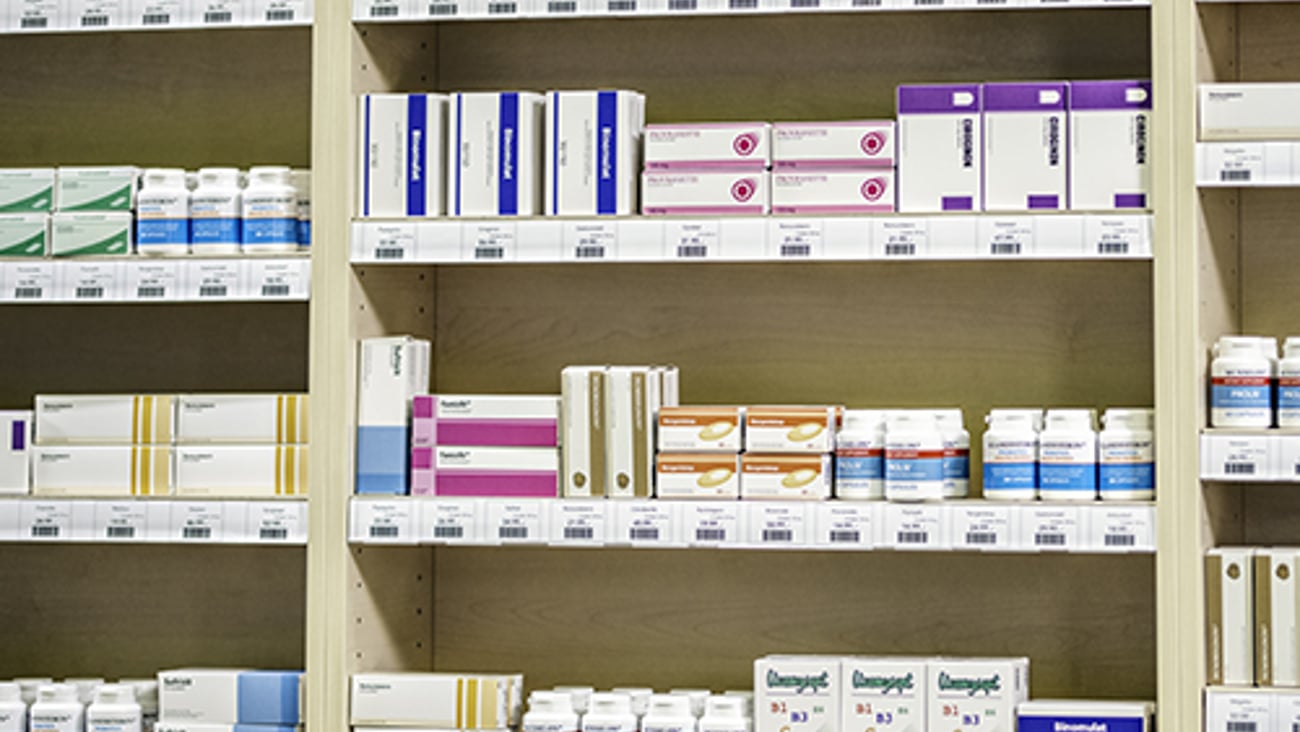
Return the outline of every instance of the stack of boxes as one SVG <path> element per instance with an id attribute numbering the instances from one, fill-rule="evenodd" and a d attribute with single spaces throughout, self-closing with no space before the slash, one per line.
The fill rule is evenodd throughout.
<path id="1" fill-rule="evenodd" d="M 412 408 L 411 495 L 527 497 L 557 497 L 559 462 L 559 397 L 550 395 L 498 396 L 440 394 L 415 396 Z"/>
<path id="2" fill-rule="evenodd" d="M 778 123 L 772 129 L 773 165 L 772 188 L 772 213 L 777 214 L 847 214 L 891 212 L 895 210 L 895 126 L 892 120 L 865 121 Z"/>
<path id="3" fill-rule="evenodd" d="M 308 397 L 304 395 L 180 395 L 176 403 L 175 491 L 178 496 L 255 498 L 304 496 L 307 492 L 308 424 Z"/>
<path id="4" fill-rule="evenodd" d="M 434 673 L 365 673 L 353 675 L 351 687 L 351 722 L 355 732 L 393 728 L 410 728 L 454 730 L 469 732 L 518 729 L 522 717 L 523 675 Z"/>
<path id="5" fill-rule="evenodd" d="M 740 497 L 740 454 L 743 449 L 743 432 L 744 410 L 740 407 L 706 406 L 662 407 L 659 411 L 656 468 L 656 494 L 659 498 L 672 499 L 710 498 L 735 499 Z"/>
<path id="6" fill-rule="evenodd" d="M 84 497 L 119 496 L 159 496 L 172 494 L 171 447 L 174 423 L 174 397 L 168 395 L 39 395 L 35 399 L 35 447 L 33 451 L 32 492 L 37 495 Z"/>
<path id="7" fill-rule="evenodd" d="M 49 251 L 54 257 L 92 255 L 126 255 L 133 251 L 133 217 L 139 169 L 132 166 L 111 167 L 62 167 L 57 170 L 54 204 L 55 212 L 52 218 Z"/>
<path id="8" fill-rule="evenodd" d="M 406 494 L 410 483 L 411 407 L 414 397 L 428 393 L 430 378 L 431 342 L 410 336 L 362 339 L 359 352 L 356 464 L 356 494 Z"/>
<path id="9" fill-rule="evenodd" d="M 701 124 L 654 124 L 646 126 L 645 145 L 645 171 L 642 177 L 642 213 L 648 215 L 760 215 L 769 213 L 771 198 L 771 128 L 767 122 Z"/>
<path id="10" fill-rule="evenodd" d="M 159 672 L 158 677 L 159 698 L 159 717 L 155 732 L 302 732 L 305 723 L 304 716 L 302 671 L 267 671 L 228 669 L 179 669 Z"/>
<path id="11" fill-rule="evenodd" d="M 51 168 L 37 169 L 0 169 L 0 256 L 13 257 L 38 257 L 46 255 L 49 236 L 49 215 L 54 207 L 55 170 Z"/>
<path id="12" fill-rule="evenodd" d="M 788 499 L 824 500 L 831 497 L 833 476 L 832 464 L 836 435 L 841 408 L 832 406 L 776 406 L 772 407 L 750 407 L 745 411 L 744 438 L 746 451 L 741 457 L 741 499 Z"/>

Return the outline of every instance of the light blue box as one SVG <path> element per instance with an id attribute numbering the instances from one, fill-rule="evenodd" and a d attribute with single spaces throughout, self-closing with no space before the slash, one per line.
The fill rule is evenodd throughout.
<path id="1" fill-rule="evenodd" d="M 409 477 L 409 426 L 360 426 L 357 430 L 357 460 L 355 493 L 360 494 L 382 494 L 403 495 L 408 493 Z"/>
<path id="2" fill-rule="evenodd" d="M 247 671 L 240 674 L 238 680 L 238 707 L 236 732 L 241 732 L 242 725 L 276 725 L 272 728 L 258 728 L 244 732 L 269 732 L 273 729 L 291 732 L 301 719 L 299 704 L 302 671 Z"/>

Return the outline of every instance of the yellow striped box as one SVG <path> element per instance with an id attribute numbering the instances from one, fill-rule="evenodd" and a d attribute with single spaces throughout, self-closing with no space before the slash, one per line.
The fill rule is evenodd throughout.
<path id="1" fill-rule="evenodd" d="M 308 396 L 304 394 L 187 394 L 176 397 L 176 443 L 188 445 L 215 444 L 306 444 L 308 440 Z"/>
<path id="2" fill-rule="evenodd" d="M 517 696 L 516 690 L 523 684 L 520 676 L 441 673 L 368 673 L 353 675 L 351 695 L 352 724 L 384 727 L 397 726 L 414 726 L 452 730 L 495 730 L 509 727 L 513 719 Z"/>
<path id="3" fill-rule="evenodd" d="M 304 445 L 228 445 L 198 446 L 180 445 L 175 448 L 175 477 L 176 495 L 190 497 L 235 498 L 297 498 L 306 496 L 308 488 L 307 464 L 308 448 Z"/>
<path id="4" fill-rule="evenodd" d="M 170 395 L 37 395 L 35 399 L 35 444 L 48 446 L 65 445 L 121 445 L 170 444 L 174 430 L 174 397 Z"/>
<path id="5" fill-rule="evenodd" d="M 85 446 L 37 446 L 33 448 L 33 495 L 76 497 L 164 496 L 172 494 L 171 448 L 165 445 Z"/>

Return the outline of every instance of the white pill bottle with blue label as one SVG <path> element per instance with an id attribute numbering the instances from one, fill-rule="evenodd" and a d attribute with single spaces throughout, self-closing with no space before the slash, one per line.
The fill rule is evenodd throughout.
<path id="1" fill-rule="evenodd" d="M 86 710 L 86 732 L 142 732 L 143 728 L 141 705 L 136 701 L 135 688 L 126 684 L 107 684 L 100 687 L 95 691 L 93 701 Z"/>
<path id="2" fill-rule="evenodd" d="M 184 169 L 154 168 L 145 170 L 143 177 L 143 186 L 137 195 L 136 248 L 140 255 L 170 256 L 187 255 L 190 251 L 190 231 L 189 214 L 190 196 Z"/>
<path id="3" fill-rule="evenodd" d="M 890 501 L 902 502 L 935 501 L 944 499 L 943 448 L 943 437 L 933 413 L 925 410 L 901 410 L 889 413 L 886 424 L 885 471 L 885 498 Z"/>
<path id="4" fill-rule="evenodd" d="M 846 409 L 843 414 L 841 428 L 836 432 L 835 495 L 838 499 L 852 500 L 880 500 L 885 497 L 884 480 L 884 456 L 887 412 L 880 410 Z"/>
<path id="5" fill-rule="evenodd" d="M 1045 500 L 1089 501 L 1097 499 L 1097 451 L 1096 414 L 1094 409 L 1048 409 L 1046 415 L 1044 429 L 1040 436 L 1039 461 L 1039 497 Z"/>
<path id="6" fill-rule="evenodd" d="M 84 707 L 78 699 L 78 691 L 75 685 L 68 684 L 48 684 L 38 688 L 36 700 L 29 710 L 30 732 L 84 732 Z"/>
<path id="7" fill-rule="evenodd" d="M 1286 339 L 1283 348 L 1283 359 L 1278 363 L 1277 382 L 1277 422 L 1279 427 L 1300 427 L 1300 337 L 1291 336 Z"/>
<path id="8" fill-rule="evenodd" d="M 573 708 L 571 696 L 565 692 L 554 692 L 536 691 L 529 696 L 529 711 L 523 716 L 522 725 L 523 732 L 576 732 L 579 728 L 579 717 Z"/>
<path id="9" fill-rule="evenodd" d="M 1267 428 L 1272 425 L 1272 387 L 1276 374 L 1276 339 L 1248 336 L 1222 336 L 1214 346 L 1211 367 L 1210 406 L 1210 427 Z"/>
<path id="10" fill-rule="evenodd" d="M 994 409 L 985 417 L 987 428 L 983 438 L 983 491 L 985 499 L 1000 500 L 1035 500 L 1038 494 L 1038 466 L 1039 444 L 1043 415 L 1040 409 Z"/>
<path id="11" fill-rule="evenodd" d="M 209 167 L 198 170 L 197 185 L 190 198 L 191 249 L 195 255 L 220 254 L 239 254 L 241 250 L 242 191 L 239 184 L 239 171 L 235 168 Z"/>
<path id="12" fill-rule="evenodd" d="M 1099 495 L 1102 500 L 1150 500 L 1154 498 L 1155 482 L 1154 435 L 1153 431 L 1154 411 L 1149 408 L 1109 408 L 1102 418 L 1103 427 L 1098 439 L 1099 467 Z"/>
<path id="13" fill-rule="evenodd" d="M 27 704 L 23 701 L 21 688 L 16 682 L 0 683 L 0 732 L 27 732 Z"/>
<path id="14" fill-rule="evenodd" d="M 287 166 L 262 166 L 250 168 L 247 186 L 243 191 L 242 202 L 243 219 L 242 244 L 244 253 L 290 253 L 298 251 L 298 206 L 297 193 L 291 182 L 291 171 Z"/>

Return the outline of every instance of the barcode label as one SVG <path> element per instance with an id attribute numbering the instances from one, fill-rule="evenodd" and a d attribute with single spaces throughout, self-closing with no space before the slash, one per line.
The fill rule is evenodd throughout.
<path id="1" fill-rule="evenodd" d="M 204 23 L 230 23 L 233 19 L 232 13 L 228 11 L 218 11 L 216 12 L 205 12 L 204 17 Z"/>
<path id="2" fill-rule="evenodd" d="M 566 526 L 563 530 L 563 537 L 567 540 L 590 540 L 594 538 L 594 528 L 587 526 Z"/>
<path id="3" fill-rule="evenodd" d="M 24 17 L 21 22 L 21 28 L 46 28 L 48 25 L 48 18 L 42 17 Z"/>
<path id="4" fill-rule="evenodd" d="M 261 291 L 262 297 L 284 297 L 290 295 L 290 287 L 286 284 L 264 284 Z"/>
<path id="5" fill-rule="evenodd" d="M 271 22 L 280 21 L 292 21 L 295 16 L 293 9 L 273 9 L 266 12 L 266 20 Z"/>
<path id="6" fill-rule="evenodd" d="M 109 25 L 109 16 L 97 15 L 95 16 L 83 16 L 80 23 L 82 27 L 105 27 Z"/>
<path id="7" fill-rule="evenodd" d="M 729 0 L 729 9 L 756 9 L 759 5 L 758 0 Z"/>
<path id="8" fill-rule="evenodd" d="M 829 537 L 832 543 L 858 543 L 860 539 L 860 532 L 849 530 L 832 530 Z"/>
<path id="9" fill-rule="evenodd" d="M 724 529 L 714 528 L 697 528 L 695 535 L 696 541 L 726 541 L 726 533 Z"/>
<path id="10" fill-rule="evenodd" d="M 914 243 L 890 243 L 885 246 L 885 256 L 914 256 L 916 252 L 916 247 Z"/>
<path id="11" fill-rule="evenodd" d="M 692 11 L 698 8 L 697 0 L 669 0 L 669 10 L 688 11 Z"/>
<path id="12" fill-rule="evenodd" d="M 708 247 L 703 245 L 682 245 L 677 247 L 677 258 L 706 258 L 708 255 Z"/>
<path id="13" fill-rule="evenodd" d="M 464 534 L 463 527 L 458 525 L 440 525 L 434 527 L 433 534 L 435 538 L 448 539 L 458 539 L 463 538 Z"/>
<path id="14" fill-rule="evenodd" d="M 528 527 L 524 526 L 500 526 L 498 532 L 499 538 L 506 539 L 523 539 L 528 538 Z"/>
<path id="15" fill-rule="evenodd" d="M 31 536 L 37 538 L 57 538 L 60 534 L 60 527 L 47 525 L 31 526 Z"/>
<path id="16" fill-rule="evenodd" d="M 106 538 L 113 539 L 129 539 L 135 537 L 135 528 L 131 526 L 108 526 L 106 529 Z"/>
<path id="17" fill-rule="evenodd" d="M 400 247 L 379 247 L 374 250 L 374 258 L 378 260 L 399 260 L 404 258 L 405 254 L 405 249 Z"/>
<path id="18" fill-rule="evenodd" d="M 392 525 L 372 525 L 369 530 L 369 534 L 371 538 L 397 538 L 400 534 L 400 530 L 398 526 Z"/>
<path id="19" fill-rule="evenodd" d="M 780 256 L 785 257 L 810 257 L 812 252 L 811 245 L 805 244 L 783 244 L 780 248 Z"/>
<path id="20" fill-rule="evenodd" d="M 212 531 L 211 527 L 205 526 L 185 526 L 182 531 L 182 538 L 187 539 L 211 539 Z"/>
<path id="21" fill-rule="evenodd" d="M 1034 543 L 1038 546 L 1062 546 L 1066 544 L 1066 536 L 1063 534 L 1035 534 Z"/>
<path id="22" fill-rule="evenodd" d="M 458 14 L 458 8 L 457 4 L 451 3 L 434 3 L 429 5 L 428 10 L 430 16 L 449 16 Z"/>
<path id="23" fill-rule="evenodd" d="M 990 249 L 992 255 L 1009 255 L 1021 253 L 1021 244 L 1018 242 L 1002 242 L 998 243 L 992 243 Z"/>
<path id="24" fill-rule="evenodd" d="M 991 545 L 997 543 L 997 534 L 990 532 L 968 532 L 966 535 L 966 543 L 972 545 Z"/>
<path id="25" fill-rule="evenodd" d="M 944 0 L 914 0 L 914 5 L 927 7 L 940 6 L 944 4 Z"/>
<path id="26" fill-rule="evenodd" d="M 1100 242 L 1098 245 L 1098 253 L 1103 254 L 1125 254 L 1129 253 L 1129 246 L 1128 242 Z"/>
<path id="27" fill-rule="evenodd" d="M 395 5 L 385 5 L 383 6 L 372 6 L 370 10 L 370 17 L 394 17 L 399 15 L 399 7 Z"/>
<path id="28" fill-rule="evenodd" d="M 476 247 L 474 257 L 476 260 L 489 259 L 503 259 L 505 252 L 503 247 Z"/>
<path id="29" fill-rule="evenodd" d="M 288 529 L 281 527 L 262 527 L 259 531 L 259 539 L 264 540 L 284 540 L 288 538 Z"/>
<path id="30" fill-rule="evenodd" d="M 555 13 L 567 13 L 576 12 L 577 8 L 577 4 L 571 0 L 551 0 L 548 4 L 548 12 Z"/>
<path id="31" fill-rule="evenodd" d="M 1233 721 L 1226 722 L 1226 732 L 1257 732 L 1257 726 L 1255 722 L 1251 721 L 1247 722 Z M 1300 726 L 1300 724 L 1293 724 L 1293 731 Z"/>
<path id="32" fill-rule="evenodd" d="M 854 7 L 882 7 L 882 0 L 853 0 L 852 5 Z"/>
<path id="33" fill-rule="evenodd" d="M 103 298 L 104 294 L 104 289 L 101 287 L 77 287 L 75 291 L 75 297 L 78 299 L 94 299 Z"/>
<path id="34" fill-rule="evenodd" d="M 659 529 L 655 527 L 634 527 L 629 530 L 629 539 L 643 541 L 658 541 L 660 534 Z"/>
<path id="35" fill-rule="evenodd" d="M 793 532 L 788 529 L 763 529 L 760 539 L 764 542 L 789 542 L 793 541 Z"/>
<path id="36" fill-rule="evenodd" d="M 606 250 L 604 246 L 596 245 L 591 245 L 587 246 L 580 246 L 575 249 L 575 258 L 581 259 L 604 258 Z"/>
<path id="37" fill-rule="evenodd" d="M 1253 463 L 1226 463 L 1224 466 L 1224 473 L 1231 475 L 1253 475 L 1256 471 L 1256 465 Z"/>
<path id="38" fill-rule="evenodd" d="M 1251 171 L 1246 168 L 1241 170 L 1224 170 L 1220 171 L 1220 180 L 1227 182 L 1245 182 L 1251 180 Z"/>
<path id="39" fill-rule="evenodd" d="M 900 531 L 897 535 L 897 542 L 900 544 L 923 544 L 928 542 L 928 532 L 920 531 Z"/>
<path id="40" fill-rule="evenodd" d="M 977 5 L 1005 5 L 1008 0 L 977 0 Z"/>
<path id="41" fill-rule="evenodd" d="M 227 293 L 227 287 L 224 285 L 202 285 L 199 290 L 199 297 L 224 297 Z"/>
<path id="42" fill-rule="evenodd" d="M 42 297 L 43 289 L 39 287 L 19 287 L 15 289 L 15 299 L 38 299 Z"/>
<path id="43" fill-rule="evenodd" d="M 790 7 L 795 8 L 816 8 L 820 6 L 819 0 L 791 0 Z"/>
<path id="44" fill-rule="evenodd" d="M 517 3 L 511 2 L 500 2 L 496 3 L 490 3 L 488 7 L 489 14 L 512 14 L 517 12 Z"/>
<path id="45" fill-rule="evenodd" d="M 608 10 L 617 12 L 622 11 L 635 11 L 637 8 L 636 0 L 611 0 L 608 4 Z"/>
<path id="46" fill-rule="evenodd" d="M 163 13 L 152 13 L 150 14 L 145 14 L 142 18 L 142 25 L 164 25 L 170 23 L 170 15 Z"/>
<path id="47" fill-rule="evenodd" d="M 1107 534 L 1104 539 L 1105 546 L 1127 547 L 1136 545 L 1136 536 L 1125 534 Z"/>
<path id="48" fill-rule="evenodd" d="M 164 297 L 166 293 L 165 287 L 146 286 L 142 286 L 137 289 L 137 298 L 155 298 Z"/>

